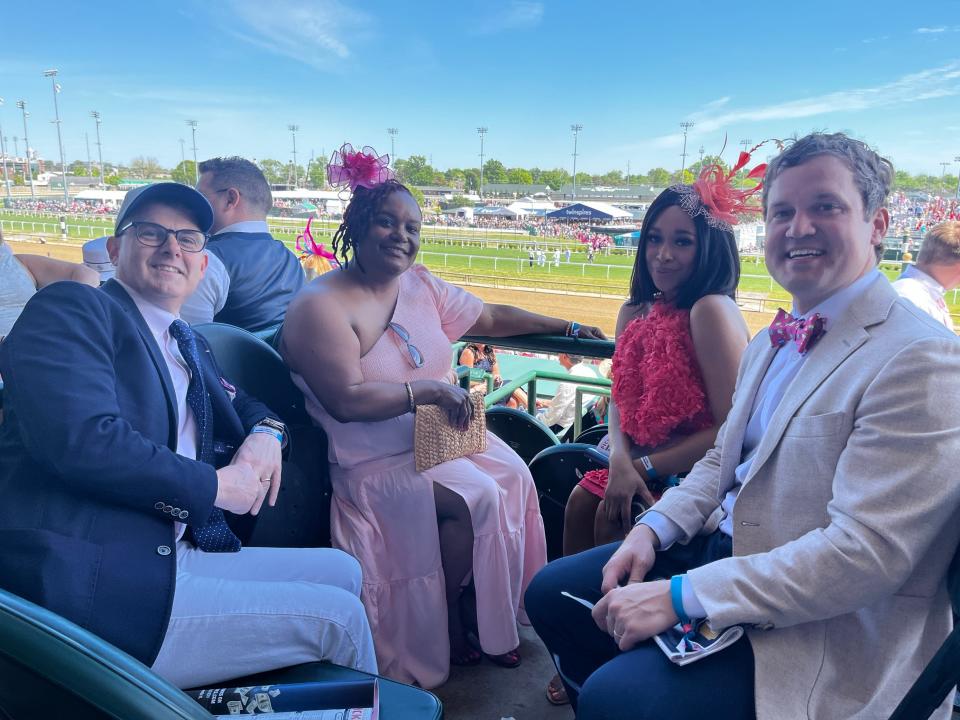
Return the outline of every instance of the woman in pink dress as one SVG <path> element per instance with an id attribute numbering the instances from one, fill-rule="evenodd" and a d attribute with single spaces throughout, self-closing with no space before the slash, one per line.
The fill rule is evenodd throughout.
<path id="1" fill-rule="evenodd" d="M 468 629 L 475 625 L 480 650 L 495 662 L 510 667 L 519 665 L 517 621 L 525 621 L 521 598 L 530 579 L 546 561 L 545 539 L 533 480 L 522 460 L 504 443 L 488 432 L 486 452 L 449 461 L 421 473 L 414 470 L 414 411 L 419 404 L 439 404 L 455 426 L 467 427 L 473 408 L 467 392 L 451 382 L 451 343 L 466 333 L 495 336 L 529 333 L 569 334 L 602 339 L 600 330 L 506 306 L 487 304 L 414 264 L 420 243 L 421 211 L 407 188 L 395 181 L 382 158 L 343 147 L 327 169 L 332 183 L 346 179 L 354 193 L 332 244 L 343 266 L 312 281 L 289 305 L 280 350 L 291 368 L 294 382 L 304 391 L 312 418 L 327 431 L 333 496 L 331 524 L 334 544 L 358 558 L 364 571 L 363 598 L 374 635 L 381 672 L 392 678 L 431 689 L 446 681 L 450 663 L 474 664 L 483 658 L 468 642 Z M 473 580 L 476 608 L 462 591 Z"/>

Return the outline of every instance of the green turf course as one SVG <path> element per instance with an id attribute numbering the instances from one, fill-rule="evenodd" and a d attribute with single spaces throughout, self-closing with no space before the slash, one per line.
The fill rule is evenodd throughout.
<path id="1" fill-rule="evenodd" d="M 459 274 L 516 281 L 516 285 L 536 287 L 548 281 L 553 287 L 568 281 L 578 292 L 594 288 L 626 295 L 634 258 L 626 249 L 611 248 L 611 255 L 597 253 L 594 264 L 586 263 L 585 252 L 574 252 L 569 265 L 562 257 L 560 267 L 553 266 L 552 253 L 548 253 L 546 267 L 530 266 L 526 248 L 510 246 L 489 247 L 488 244 L 531 239 L 505 233 L 492 233 L 496 238 L 462 229 L 424 226 L 419 261 L 433 269 Z M 761 295 L 774 299 L 787 299 L 789 295 L 772 280 L 762 259 L 750 256 L 742 259 L 739 292 Z M 58 238 L 61 234 L 57 216 L 24 214 L 5 211 L 0 214 L 0 228 L 7 232 Z M 113 232 L 112 220 L 97 216 L 69 216 L 67 223 L 67 239 L 81 241 Z M 301 232 L 305 223 L 302 219 L 270 218 L 268 222 L 275 235 L 293 250 L 297 234 Z M 335 222 L 312 224 L 315 240 L 330 248 Z M 960 314 L 960 295 L 948 292 L 946 300 L 951 313 Z M 899 266 L 884 263 L 880 268 L 891 281 L 899 275 Z M 549 239 L 538 238 L 550 247 Z"/>

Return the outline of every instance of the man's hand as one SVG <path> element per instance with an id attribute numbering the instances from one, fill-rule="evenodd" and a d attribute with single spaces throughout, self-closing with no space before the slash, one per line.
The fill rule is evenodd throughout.
<path id="1" fill-rule="evenodd" d="M 244 462 L 234 463 L 217 470 L 218 487 L 214 505 L 235 514 L 243 514 L 250 512 L 261 493 L 261 483 L 258 476 L 250 465 Z"/>
<path id="2" fill-rule="evenodd" d="M 275 505 L 281 482 L 281 443 L 272 435 L 260 432 L 249 434 L 232 459 L 231 464 L 245 463 L 251 466 L 260 483 L 258 495 L 250 510 L 251 514 L 255 515 L 259 512 L 265 498 L 269 495 L 268 503 L 271 507 Z"/>
<path id="3" fill-rule="evenodd" d="M 679 620 L 673 609 L 670 594 L 670 583 L 666 579 L 652 582 L 641 582 L 614 589 L 606 594 L 593 608 L 592 615 L 599 628 L 612 636 L 621 651 L 627 651 L 639 643 L 675 625 Z"/>
<path id="4" fill-rule="evenodd" d="M 634 528 L 603 568 L 602 577 L 601 592 L 605 595 L 617 588 L 622 583 L 626 585 L 641 583 L 654 564 L 656 549 L 659 544 L 659 539 L 650 527 L 642 524 Z"/>

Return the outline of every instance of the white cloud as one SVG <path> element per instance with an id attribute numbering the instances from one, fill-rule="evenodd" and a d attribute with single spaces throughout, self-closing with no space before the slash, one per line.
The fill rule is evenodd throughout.
<path id="1" fill-rule="evenodd" d="M 533 2 L 526 0 L 511 0 L 505 5 L 484 4 L 484 15 L 473 30 L 474 34 L 492 34 L 504 31 L 522 29 L 528 29 L 539 25 L 544 15 L 544 4 L 540 2 Z"/>
<path id="2" fill-rule="evenodd" d="M 236 37 L 276 54 L 292 58 L 319 69 L 331 69 L 332 64 L 350 57 L 353 53 L 347 39 L 360 39 L 369 34 L 373 19 L 367 14 L 342 4 L 337 0 L 275 0 L 270 3 L 263 3 L 258 0 L 229 0 L 229 10 L 218 9 L 214 16 L 218 22 L 234 25 L 225 29 Z"/>
<path id="3" fill-rule="evenodd" d="M 916 29 L 915 32 L 921 34 L 929 34 L 942 33 L 947 31 L 949 29 L 945 26 L 939 26 L 935 27 L 921 27 Z"/>

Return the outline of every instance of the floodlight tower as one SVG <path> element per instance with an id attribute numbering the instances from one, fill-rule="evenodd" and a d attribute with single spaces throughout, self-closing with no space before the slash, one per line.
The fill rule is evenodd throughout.
<path id="1" fill-rule="evenodd" d="M 743 147 L 745 153 L 753 142 L 751 139 L 750 139 L 742 139 L 738 142 Z M 744 180 L 746 176 L 742 175 L 740 181 L 740 188 L 742 189 L 744 185 Z"/>
<path id="2" fill-rule="evenodd" d="M 97 141 L 98 155 L 100 170 L 100 180 L 99 185 L 105 186 L 104 164 L 102 158 L 102 147 L 100 131 L 101 115 L 99 111 L 94 110 L 90 112 L 90 116 L 95 120 Z"/>
<path id="3" fill-rule="evenodd" d="M 51 78 L 55 108 L 55 120 L 53 121 L 56 125 L 57 129 L 58 144 L 61 164 L 64 201 L 69 202 L 64 151 L 63 147 L 61 129 L 61 122 L 59 114 L 57 95 L 61 92 L 61 87 L 56 81 L 58 70 L 54 68 L 43 71 L 43 76 Z"/>
<path id="4" fill-rule="evenodd" d="M 27 126 L 27 118 L 30 114 L 26 109 L 26 102 L 22 99 L 17 101 L 17 106 L 22 112 L 24 131 L 24 137 L 26 164 L 29 186 L 30 184 L 31 199 L 35 201 L 35 190 L 33 182 Z"/>
<path id="5" fill-rule="evenodd" d="M 573 151 L 572 155 L 573 159 L 573 199 L 576 200 L 576 167 L 578 154 L 577 150 L 578 138 L 578 134 L 583 128 L 583 124 L 571 124 L 570 128 L 573 134 Z"/>
<path id="6" fill-rule="evenodd" d="M 391 147 L 390 162 L 390 167 L 393 168 L 395 167 L 395 139 L 398 133 L 398 129 L 393 127 L 387 129 L 387 132 L 390 136 Z"/>
<path id="7" fill-rule="evenodd" d="M 957 187 L 955 195 L 957 199 L 960 199 L 960 168 L 958 168 L 958 176 Z M 960 155 L 954 157 L 954 161 L 960 163 Z"/>
<path id="8" fill-rule="evenodd" d="M 195 167 L 195 184 L 199 184 L 199 174 L 197 157 L 196 136 L 196 131 L 198 124 L 197 120 L 185 120 L 185 124 L 191 128 L 192 134 L 192 148 Z"/>
<path id="9" fill-rule="evenodd" d="M 482 126 L 477 128 L 477 132 L 480 137 L 480 168 L 479 193 L 480 198 L 482 199 L 483 188 L 484 146 L 484 138 L 488 131 L 488 127 Z"/>
<path id="10" fill-rule="evenodd" d="M 7 156 L 6 147 L 5 143 L 6 139 L 3 134 L 2 127 L 0 125 L 0 161 L 2 161 L 3 177 L 6 197 L 9 199 L 11 196 L 10 183 L 8 173 L 6 160 Z M 0 96 L 0 106 L 4 105 L 4 100 Z"/>
<path id="11" fill-rule="evenodd" d="M 293 172 L 294 178 L 294 189 L 298 186 L 296 138 L 296 134 L 299 130 L 299 126 L 295 124 L 288 125 L 288 129 L 291 133 L 292 139 Z"/>
<path id="12" fill-rule="evenodd" d="M 691 121 L 685 121 L 680 123 L 683 133 L 683 148 L 681 156 L 682 160 L 682 163 L 679 182 L 683 183 L 684 179 L 685 163 L 687 155 L 686 150 L 687 136 L 689 129 L 693 127 L 695 123 Z"/>

